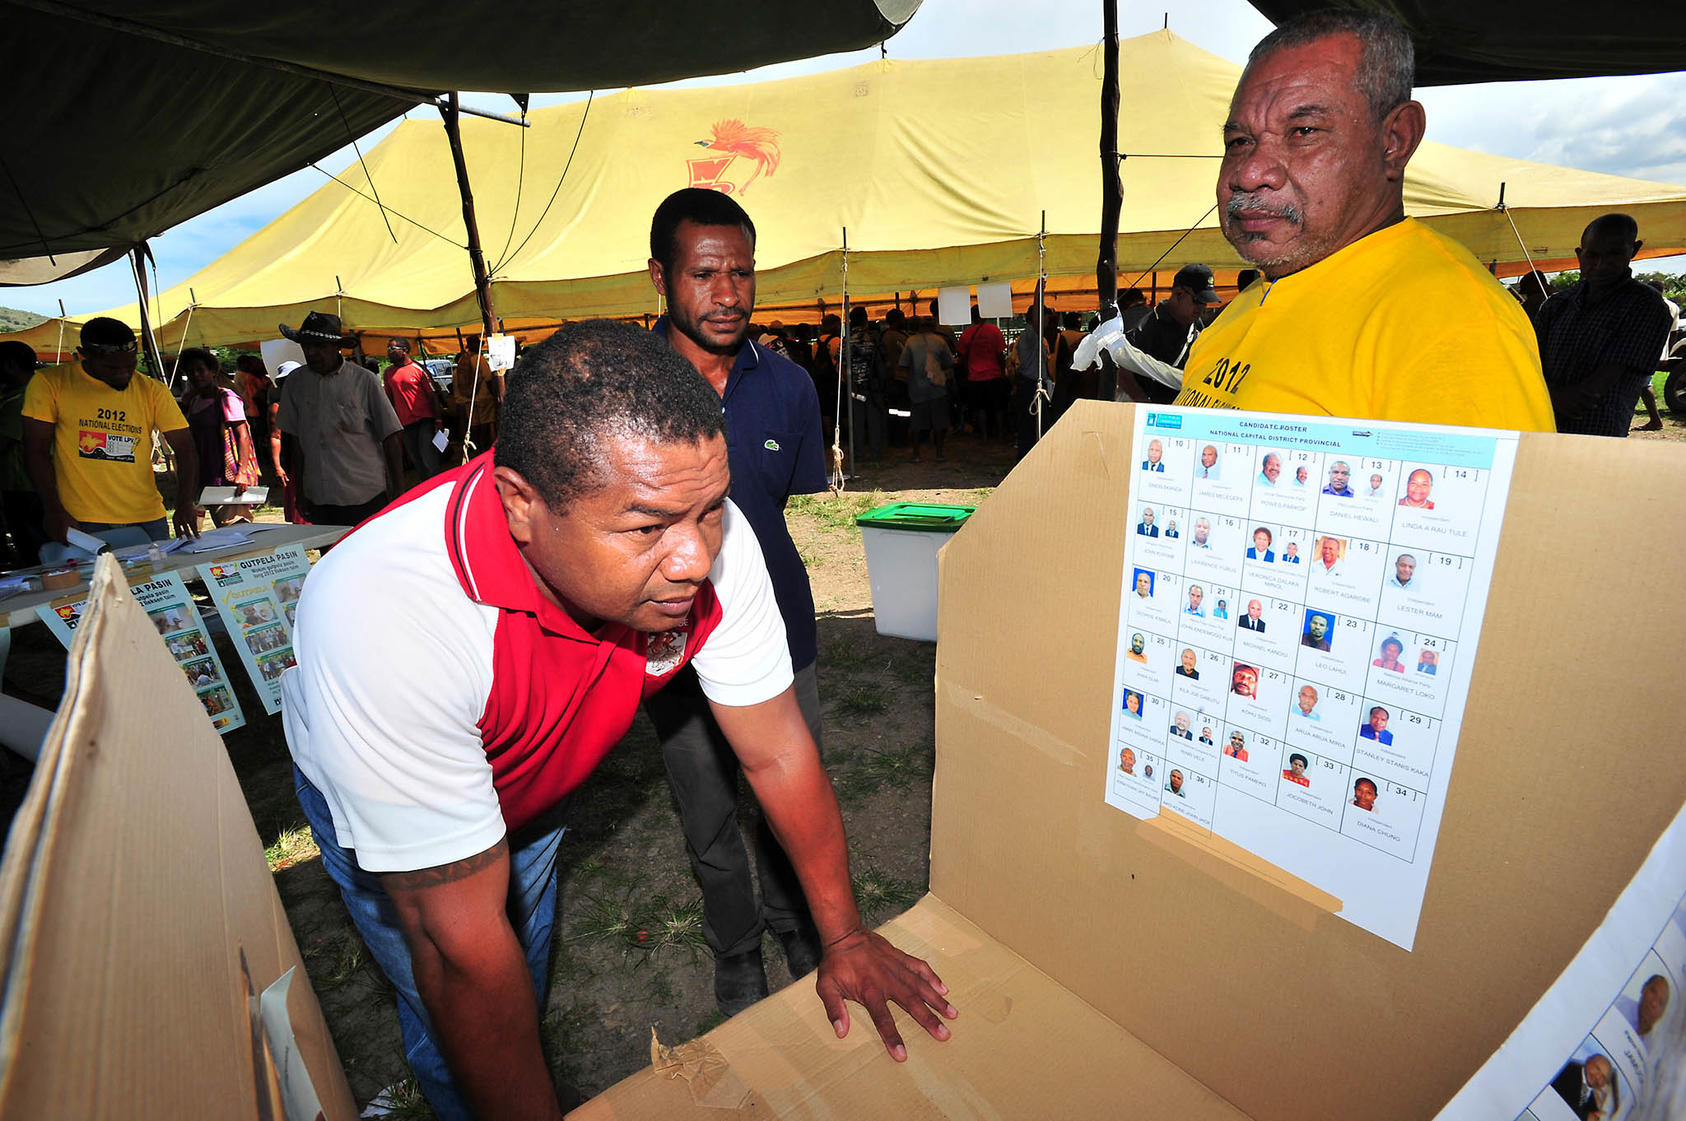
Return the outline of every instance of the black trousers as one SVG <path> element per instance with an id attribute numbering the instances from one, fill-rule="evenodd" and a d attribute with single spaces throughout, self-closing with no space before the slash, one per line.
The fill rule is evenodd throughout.
<path id="1" fill-rule="evenodd" d="M 760 902 L 738 819 L 738 762 L 710 711 L 693 669 L 685 668 L 674 682 L 644 703 L 657 732 L 672 791 L 679 806 L 681 826 L 692 868 L 703 894 L 705 938 L 716 956 L 738 955 L 759 947 L 765 929 L 789 931 L 812 923 L 805 898 L 793 868 L 762 815 L 752 835 L 760 887 Z M 795 673 L 796 698 L 815 742 L 819 744 L 821 724 L 815 667 L 811 664 Z"/>
<path id="2" fill-rule="evenodd" d="M 309 513 L 312 523 L 319 525 L 337 526 L 335 525 L 355 526 L 379 512 L 389 503 L 385 492 L 366 502 L 354 505 L 335 505 L 316 503 L 310 503 Z"/>
<path id="3" fill-rule="evenodd" d="M 1018 458 L 1022 459 L 1038 443 L 1037 419 L 1032 410 L 1036 400 L 1037 382 L 1034 378 L 1017 377 L 1014 386 L 1014 400 L 1011 408 L 1016 420 Z M 1045 412 L 1044 421 L 1051 421 L 1051 412 Z"/>
<path id="4" fill-rule="evenodd" d="M 19 567 L 30 567 L 40 563 L 39 550 L 48 540 L 44 526 L 44 506 L 39 494 L 31 490 L 0 492 L 0 506 L 3 510 L 3 521 L 11 536 Z"/>

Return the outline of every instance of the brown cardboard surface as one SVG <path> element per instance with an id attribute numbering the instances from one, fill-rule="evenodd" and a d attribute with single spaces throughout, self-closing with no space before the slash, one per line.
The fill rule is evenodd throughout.
<path id="1" fill-rule="evenodd" d="M 70 658 L 66 695 L 0 867 L 0 962 L 6 981 L 0 1013 L 0 1115 L 21 1118 L 257 1118 L 270 1097 L 271 1072 L 255 1069 L 242 955 L 259 990 L 292 966 L 304 969 L 233 769 L 185 680 L 108 558 L 102 558 Z M 291 987 L 289 1009 L 304 1058 L 330 1121 L 356 1117 L 356 1108 L 308 983 Z"/>
<path id="2" fill-rule="evenodd" d="M 1540 435 L 1523 437 L 1455 767 L 1414 952 L 1406 952 L 1336 917 L 1307 885 L 1272 884 L 1154 822 L 1140 822 L 1103 804 L 1121 569 L 1130 486 L 1132 406 L 1080 402 L 942 552 L 932 893 L 1202 1083 L 1259 1121 L 1312 1117 L 1430 1118 L 1499 1044 L 1590 933 L 1686 797 L 1672 715 L 1678 706 L 1673 668 L 1686 654 L 1682 610 L 1665 591 L 1686 537 L 1686 454 L 1671 445 Z"/>
<path id="3" fill-rule="evenodd" d="M 930 896 L 881 930 L 900 946 L 933 962 L 962 1011 L 949 1042 L 932 1041 L 907 1015 L 897 1015 L 910 1055 L 905 1065 L 890 1060 L 865 1014 L 853 1009 L 849 1038 L 836 1040 L 810 981 L 795 983 L 697 1040 L 710 1054 L 671 1072 L 647 1068 L 569 1114 L 570 1121 L 721 1121 L 732 1116 L 813 1119 L 958 1119 L 1160 1117 L 1191 1121 L 1245 1121 L 1240 1113 L 940 901 Z"/>

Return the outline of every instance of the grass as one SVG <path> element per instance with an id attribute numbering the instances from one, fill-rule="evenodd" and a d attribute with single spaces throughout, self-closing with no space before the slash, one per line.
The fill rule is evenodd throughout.
<path id="1" fill-rule="evenodd" d="M 876 867 L 869 865 L 853 876 L 853 885 L 858 906 L 867 925 L 874 926 L 904 911 L 919 899 L 924 892 L 923 886 L 913 881 L 897 878 L 880 872 Z"/>
<path id="2" fill-rule="evenodd" d="M 436 1117 L 427 1103 L 415 1079 L 407 1078 L 393 1084 L 386 1090 L 385 1113 L 381 1116 L 398 1121 L 418 1121 Z"/>
<path id="3" fill-rule="evenodd" d="M 853 802 L 887 787 L 897 790 L 908 790 L 916 784 L 928 784 L 934 767 L 934 750 L 930 742 L 916 742 L 896 747 L 876 749 L 868 748 L 857 753 L 847 768 L 837 767 L 833 776 L 840 798 Z"/>
<path id="4" fill-rule="evenodd" d="M 858 539 L 859 531 L 854 520 L 862 514 L 888 503 L 889 499 L 881 491 L 875 490 L 869 493 L 857 494 L 847 493 L 840 496 L 827 493 L 792 497 L 787 505 L 787 513 L 811 519 L 827 532 L 836 532 Z"/>
<path id="5" fill-rule="evenodd" d="M 828 677 L 832 675 L 848 676 L 867 668 L 877 656 L 870 644 L 857 642 L 834 642 L 827 643 L 818 661 Z"/>
<path id="6" fill-rule="evenodd" d="M 638 897 L 636 885 L 629 885 L 613 894 L 598 890 L 581 900 L 580 920 L 574 931 L 561 940 L 570 943 L 608 943 L 620 947 L 624 956 L 634 956 L 646 961 L 656 954 L 669 950 L 683 950 L 692 955 L 706 948 L 700 897 L 677 903 L 661 893 L 644 899 Z"/>
<path id="7" fill-rule="evenodd" d="M 377 979 L 383 987 L 386 983 L 384 975 L 376 968 L 364 942 L 352 926 L 348 925 L 318 940 L 303 951 L 302 955 L 309 968 L 312 985 L 319 991 L 332 991 L 367 973 Z"/>
<path id="8" fill-rule="evenodd" d="M 878 715 L 888 710 L 890 701 L 885 688 L 882 684 L 874 681 L 853 681 L 834 692 L 833 711 L 839 717 L 861 717 Z"/>
<path id="9" fill-rule="evenodd" d="M 306 824 L 284 829 L 265 851 L 266 860 L 272 873 L 302 862 L 318 858 L 320 854 L 310 829 Z"/>
<path id="10" fill-rule="evenodd" d="M 602 1013 L 595 1005 L 584 1001 L 576 1001 L 566 1006 L 550 1011 L 542 1018 L 540 1026 L 542 1048 L 545 1055 L 550 1057 L 552 1073 L 559 1081 L 572 1085 L 578 1082 L 577 1058 L 598 1043 L 598 1026 L 602 1020 Z"/>

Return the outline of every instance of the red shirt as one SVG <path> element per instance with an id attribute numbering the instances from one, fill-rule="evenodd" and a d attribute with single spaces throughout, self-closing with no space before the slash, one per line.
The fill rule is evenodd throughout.
<path id="1" fill-rule="evenodd" d="M 981 322 L 967 326 L 959 338 L 957 348 L 962 359 L 966 362 L 967 378 L 971 381 L 985 381 L 1005 376 L 1002 357 L 1006 344 L 1002 333 L 993 323 Z"/>
<path id="2" fill-rule="evenodd" d="M 653 635 L 611 622 L 588 632 L 541 590 L 510 534 L 487 453 L 416 488 L 345 538 L 313 571 L 299 601 L 294 636 L 298 665 L 282 677 L 284 722 L 293 759 L 327 799 L 342 843 L 357 850 L 360 865 L 371 872 L 427 867 L 473 855 L 545 812 L 576 787 L 628 730 L 639 705 L 693 659 L 705 693 L 721 703 L 759 703 L 788 687 L 791 670 L 781 621 L 752 530 L 728 502 L 720 565 L 698 592 L 685 626 Z"/>
<path id="3" fill-rule="evenodd" d="M 442 416 L 435 393 L 435 388 L 425 369 L 410 360 L 401 366 L 389 368 L 384 381 L 384 389 L 401 423 L 405 427 L 422 420 L 441 420 Z"/>

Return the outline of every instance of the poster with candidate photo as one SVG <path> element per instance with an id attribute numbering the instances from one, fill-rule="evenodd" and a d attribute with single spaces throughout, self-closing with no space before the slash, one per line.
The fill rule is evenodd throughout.
<path id="1" fill-rule="evenodd" d="M 1134 817 L 1172 811 L 1343 900 L 1342 917 L 1408 950 L 1413 942 L 1447 791 L 1516 450 L 1516 435 L 1426 426 L 1169 408 L 1137 411 L 1124 564 L 1112 723 L 1113 754 L 1130 748 L 1133 769 L 1152 757 L 1158 777 L 1119 772 L 1109 776 L 1106 801 Z"/>
<path id="2" fill-rule="evenodd" d="M 291 545 L 260 554 L 200 565 L 198 570 L 268 715 L 280 712 L 280 677 L 293 663 L 292 630 L 295 605 L 311 567 L 304 546 Z"/>
<path id="3" fill-rule="evenodd" d="M 1490 1121 L 1495 1118 L 1523 1121 L 1675 1121 L 1686 1116 L 1686 810 L 1682 810 L 1661 836 L 1593 934 L 1497 1050 L 1439 1112 L 1438 1121 Z"/>
<path id="4" fill-rule="evenodd" d="M 224 665 L 178 572 L 171 571 L 132 585 L 130 590 L 149 617 L 169 653 L 180 668 L 219 735 L 245 725 L 244 714 L 232 692 Z M 39 607 L 38 614 L 67 649 L 86 607 L 86 592 Z"/>

